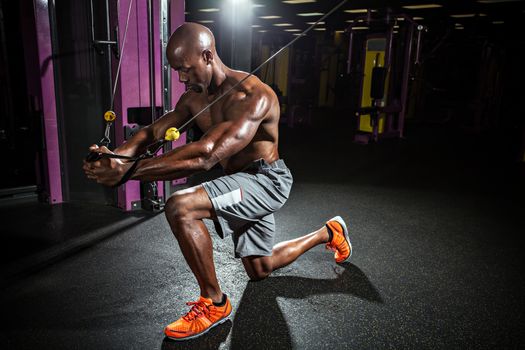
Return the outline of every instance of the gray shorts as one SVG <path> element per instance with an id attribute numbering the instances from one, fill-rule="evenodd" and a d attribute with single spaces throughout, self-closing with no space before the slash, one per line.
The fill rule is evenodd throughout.
<path id="1" fill-rule="evenodd" d="M 217 218 L 215 225 L 218 234 L 223 238 L 231 235 L 233 239 L 235 248 L 235 256 L 239 258 L 250 256 L 270 256 L 273 248 L 275 225 L 273 213 L 282 207 L 288 198 L 293 181 L 292 175 L 282 159 L 269 164 L 262 160 L 257 160 L 242 171 L 231 175 L 224 176 L 202 184 L 212 202 Z"/>

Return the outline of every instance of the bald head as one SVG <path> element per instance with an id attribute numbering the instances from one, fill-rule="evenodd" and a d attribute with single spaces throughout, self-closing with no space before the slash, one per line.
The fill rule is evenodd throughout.
<path id="1" fill-rule="evenodd" d="M 179 81 L 185 84 L 187 88 L 199 92 L 204 91 L 210 84 L 213 78 L 214 72 L 214 68 L 221 64 L 221 62 L 216 53 L 214 36 L 208 28 L 196 23 L 185 23 L 177 28 L 170 38 L 166 50 L 166 54 L 169 62 L 173 69 L 177 71 L 179 75 Z"/>
<path id="2" fill-rule="evenodd" d="M 190 59 L 196 56 L 201 56 L 204 50 L 210 50 L 215 56 L 216 52 L 215 45 L 215 40 L 212 32 L 206 27 L 196 23 L 188 22 L 178 27 L 172 35 L 169 40 L 166 52 L 168 59 L 178 59 L 183 58 Z"/>

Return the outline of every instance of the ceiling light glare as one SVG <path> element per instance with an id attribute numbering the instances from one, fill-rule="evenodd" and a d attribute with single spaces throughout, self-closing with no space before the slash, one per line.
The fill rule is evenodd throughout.
<path id="1" fill-rule="evenodd" d="M 450 17 L 455 18 L 471 18 L 476 16 L 476 14 L 453 14 L 455 15 L 450 15 Z"/>
<path id="2" fill-rule="evenodd" d="M 312 30 L 319 31 L 326 31 L 326 28 L 315 28 Z"/>
<path id="3" fill-rule="evenodd" d="M 418 4 L 416 5 L 409 5 L 401 6 L 404 8 L 413 10 L 422 9 L 426 9 L 439 8 L 443 7 L 442 5 L 438 4 Z"/>
<path id="4" fill-rule="evenodd" d="M 317 12 L 314 12 L 310 13 L 299 13 L 296 15 L 304 17 L 317 16 L 321 16 L 325 14 L 323 13 Z"/>
<path id="5" fill-rule="evenodd" d="M 289 23 L 275 23 L 272 25 L 279 27 L 286 27 L 293 26 L 293 24 Z"/>
<path id="6" fill-rule="evenodd" d="M 317 1 L 315 0 L 284 0 L 283 3 L 292 4 L 298 4 L 309 3 L 313 3 Z"/>
<path id="7" fill-rule="evenodd" d="M 205 24 L 214 23 L 214 21 L 212 20 L 200 20 L 197 22 Z"/>
<path id="8" fill-rule="evenodd" d="M 352 30 L 366 30 L 370 28 L 366 26 L 355 26 L 357 27 L 352 27 Z"/>
<path id="9" fill-rule="evenodd" d="M 489 4 L 499 3 L 510 2 L 517 2 L 522 0 L 478 0 L 478 3 Z"/>
<path id="10" fill-rule="evenodd" d="M 283 17 L 279 16 L 273 15 L 270 15 L 266 16 L 261 16 L 258 18 L 265 19 L 278 19 Z"/>
<path id="11" fill-rule="evenodd" d="M 320 25 L 324 25 L 325 23 L 326 22 L 322 21 L 316 24 Z M 317 22 L 307 22 L 307 24 L 312 25 L 316 23 Z"/>
<path id="12" fill-rule="evenodd" d="M 284 31 L 289 32 L 299 32 L 302 30 L 298 29 L 284 29 Z"/>
<path id="13" fill-rule="evenodd" d="M 345 11 L 343 12 L 356 14 L 361 13 L 368 13 L 368 9 L 352 9 L 348 10 L 343 10 Z M 377 10 L 371 9 L 371 12 L 377 12 Z"/>
<path id="14" fill-rule="evenodd" d="M 199 12 L 204 12 L 209 13 L 214 12 L 218 12 L 221 10 L 217 8 L 204 8 L 202 9 L 198 9 Z"/>

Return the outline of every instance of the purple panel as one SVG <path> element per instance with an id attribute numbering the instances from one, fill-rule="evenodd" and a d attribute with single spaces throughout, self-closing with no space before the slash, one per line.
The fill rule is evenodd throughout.
<path id="1" fill-rule="evenodd" d="M 53 64 L 49 64 L 52 54 L 51 29 L 50 30 L 48 0 L 35 0 L 34 3 L 39 66 L 41 67 L 40 72 L 40 82 L 42 94 L 42 109 L 44 120 L 45 137 L 46 149 L 44 154 L 47 159 L 47 182 L 50 199 L 50 203 L 60 203 L 63 201 L 62 190 L 62 182 L 60 166 L 60 154 L 59 150 L 56 105 Z"/>
<path id="2" fill-rule="evenodd" d="M 185 0 L 171 0 L 170 5 L 170 20 L 171 32 L 176 31 L 174 30 L 185 22 Z M 172 108 L 174 107 L 180 98 L 180 96 L 184 93 L 185 89 L 184 85 L 178 81 L 178 76 L 176 72 L 172 70 L 171 79 L 171 90 L 172 94 L 171 98 L 172 102 Z M 180 139 L 173 143 L 171 147 L 175 148 L 186 144 L 186 133 L 181 135 Z M 187 179 L 185 178 L 172 181 L 173 185 L 182 184 L 186 183 Z"/>
<path id="3" fill-rule="evenodd" d="M 123 133 L 124 127 L 128 125 L 127 112 L 128 107 L 150 107 L 148 40 L 147 1 L 134 0 L 132 7 L 124 49 L 118 87 L 115 98 L 115 111 L 119 117 L 116 123 L 116 140 L 117 144 L 124 142 Z M 166 53 L 161 52 L 160 23 L 160 1 L 154 0 L 154 7 L 154 30 L 155 52 L 155 90 L 156 106 L 162 106 L 162 86 L 161 55 Z M 125 210 L 132 210 L 132 202 L 140 200 L 140 183 L 136 181 L 130 181 L 119 189 L 118 198 L 119 207 Z M 175 28 L 184 22 L 184 0 L 171 0 L 171 18 L 172 28 Z M 125 27 L 130 0 L 121 0 L 118 10 L 119 36 L 121 48 L 124 43 L 124 37 Z M 172 80 L 172 98 L 175 104 L 184 91 L 184 85 L 178 82 L 178 78 L 175 74 Z M 178 146 L 186 143 L 185 133 L 173 146 Z M 163 195 L 163 185 L 158 182 L 159 195 Z M 184 178 L 173 183 L 186 182 Z"/>
<path id="4" fill-rule="evenodd" d="M 119 37 L 120 48 L 122 55 L 122 62 L 117 91 L 115 98 L 115 111 L 119 117 L 115 124 L 116 144 L 120 144 L 125 141 L 123 133 L 125 125 L 128 125 L 127 110 L 130 107 L 142 106 L 141 97 L 148 94 L 147 87 L 147 49 L 141 46 L 139 34 L 142 29 L 138 20 L 146 24 L 144 25 L 147 33 L 146 10 L 146 2 L 134 0 L 131 10 L 126 39 L 125 44 L 124 39 L 125 29 L 129 5 L 131 0 L 120 0 L 118 9 Z M 140 200 L 140 183 L 137 181 L 130 181 L 119 188 L 118 195 L 118 206 L 122 209 L 127 211 L 132 210 L 132 202 Z M 141 64 L 146 72 L 144 83 L 141 77 Z M 146 60 L 145 66 L 141 59 L 142 55 Z M 124 44 L 124 51 L 121 51 Z"/>

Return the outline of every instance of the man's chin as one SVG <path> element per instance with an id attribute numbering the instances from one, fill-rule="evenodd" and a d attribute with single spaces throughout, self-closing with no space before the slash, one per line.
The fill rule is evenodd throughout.
<path id="1" fill-rule="evenodd" d="M 202 93 L 203 91 L 202 87 L 201 87 L 197 85 L 191 85 L 186 89 L 191 90 L 197 93 Z"/>

